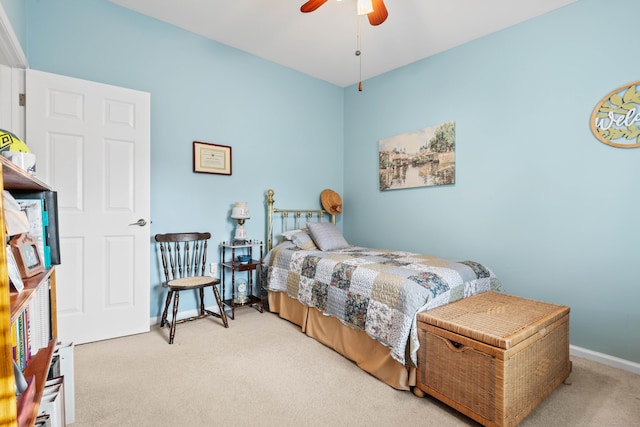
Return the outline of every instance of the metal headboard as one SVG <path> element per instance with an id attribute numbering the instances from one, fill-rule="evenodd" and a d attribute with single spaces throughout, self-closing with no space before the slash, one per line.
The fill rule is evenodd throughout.
<path id="1" fill-rule="evenodd" d="M 332 223 L 336 224 L 336 216 L 331 214 L 325 210 L 321 209 L 281 209 L 274 207 L 274 191 L 270 188 L 267 192 L 267 250 L 271 250 L 273 246 L 273 226 L 274 214 L 280 213 L 283 220 L 283 231 L 287 231 L 289 223 L 290 216 L 293 221 L 293 225 L 292 229 L 296 229 L 302 227 L 302 221 L 304 218 L 304 223 L 311 221 L 315 216 L 318 222 L 322 221 L 325 215 L 329 216 Z"/>

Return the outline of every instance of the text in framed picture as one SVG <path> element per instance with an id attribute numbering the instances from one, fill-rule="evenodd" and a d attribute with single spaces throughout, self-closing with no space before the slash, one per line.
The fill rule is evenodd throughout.
<path id="1" fill-rule="evenodd" d="M 215 174 L 232 175 L 232 148 L 228 146 L 195 141 L 193 143 L 193 168 L 194 172 Z"/>
<path id="2" fill-rule="evenodd" d="M 10 241 L 9 245 L 16 262 L 19 271 L 22 278 L 28 278 L 44 271 L 44 265 L 38 251 L 37 242 L 32 236 L 26 233 L 25 233 L 14 236 Z"/>

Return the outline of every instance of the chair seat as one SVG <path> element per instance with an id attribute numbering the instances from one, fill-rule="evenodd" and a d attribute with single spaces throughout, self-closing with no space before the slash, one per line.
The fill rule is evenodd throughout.
<path id="1" fill-rule="evenodd" d="M 220 280 L 207 276 L 193 276 L 191 277 L 187 277 L 171 280 L 167 282 L 167 286 L 177 288 L 185 289 L 192 288 L 196 288 L 213 284 L 218 282 Z"/>

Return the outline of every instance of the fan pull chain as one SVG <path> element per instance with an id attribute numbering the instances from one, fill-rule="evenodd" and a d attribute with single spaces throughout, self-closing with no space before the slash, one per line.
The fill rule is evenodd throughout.
<path id="1" fill-rule="evenodd" d="M 361 48 L 362 44 L 361 29 L 361 16 L 357 16 L 357 49 L 355 54 L 359 59 L 359 76 L 360 80 L 358 86 L 358 91 L 363 91 L 362 74 L 362 55 Z"/>

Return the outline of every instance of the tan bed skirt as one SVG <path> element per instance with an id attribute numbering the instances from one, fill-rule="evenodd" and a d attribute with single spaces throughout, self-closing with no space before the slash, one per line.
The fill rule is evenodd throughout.
<path id="1" fill-rule="evenodd" d="M 301 327 L 302 332 L 336 351 L 350 360 L 354 361 L 359 367 L 392 387 L 402 390 L 408 390 L 416 384 L 416 369 L 404 366 L 391 357 L 389 349 L 373 339 L 363 331 L 354 329 L 344 325 L 336 318 L 324 315 L 316 309 L 307 307 L 282 292 L 273 292 L 269 291 L 268 295 L 270 311 L 276 313 L 281 317 Z"/>

